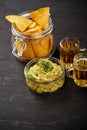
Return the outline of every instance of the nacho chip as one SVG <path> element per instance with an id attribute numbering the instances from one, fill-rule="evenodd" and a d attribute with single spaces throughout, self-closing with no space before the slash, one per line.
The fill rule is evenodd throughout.
<path id="1" fill-rule="evenodd" d="M 30 24 L 28 28 L 35 28 L 36 24 L 36 22 L 33 22 L 33 19 L 31 25 Z"/>
<path id="2" fill-rule="evenodd" d="M 22 54 L 21 58 L 24 60 L 30 60 L 34 58 L 35 58 L 35 56 L 30 42 L 28 41 L 30 40 L 25 40 L 26 44 L 24 48 L 24 50 L 22 46 L 23 43 L 21 41 L 17 42 L 16 46 L 18 53 Z"/>
<path id="3" fill-rule="evenodd" d="M 49 37 L 50 38 L 49 41 L 49 55 L 51 51 L 52 51 L 53 45 L 53 35 L 50 34 Z"/>
<path id="4" fill-rule="evenodd" d="M 26 35 L 33 36 L 33 34 L 40 32 L 41 32 L 41 30 L 40 26 L 36 26 L 33 28 L 28 28 L 26 31 L 22 32 Z"/>
<path id="5" fill-rule="evenodd" d="M 32 21 L 32 20 L 29 19 L 22 16 L 16 15 L 7 15 L 5 18 L 10 22 L 13 24 L 14 23 L 18 29 L 19 30 L 22 32 L 25 30 L 26 30 L 27 27 L 31 25 Z"/>
<path id="6" fill-rule="evenodd" d="M 36 57 L 44 57 L 48 55 L 49 53 L 49 43 L 50 39 L 49 35 L 47 36 L 46 37 L 34 40 L 31 41 L 31 45 L 32 45 L 35 56 Z"/>
<path id="7" fill-rule="evenodd" d="M 15 23 L 12 24 L 14 28 L 18 31 L 20 31 L 18 27 L 17 27 Z"/>
<path id="8" fill-rule="evenodd" d="M 41 8 L 37 10 L 32 12 L 30 15 L 33 20 L 39 25 L 43 28 L 41 29 L 45 29 L 44 30 L 49 27 L 49 16 L 50 8 L 48 7 L 43 7 L 45 8 Z"/>

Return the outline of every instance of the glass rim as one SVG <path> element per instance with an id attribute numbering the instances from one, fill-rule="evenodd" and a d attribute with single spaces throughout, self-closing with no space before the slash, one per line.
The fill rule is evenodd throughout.
<path id="1" fill-rule="evenodd" d="M 80 45 L 80 40 L 76 37 L 66 37 L 61 40 L 60 41 L 60 47 L 64 48 L 66 50 L 74 50 L 72 48 L 70 49 L 64 47 L 63 44 L 65 40 L 65 42 L 68 41 L 74 41 L 75 39 L 76 43 L 75 42 L 76 47 L 78 47 L 79 49 Z M 75 48 L 74 47 L 74 49 L 75 49 Z"/>
<path id="2" fill-rule="evenodd" d="M 87 51 L 83 52 L 81 52 L 75 55 L 73 61 L 74 66 L 77 68 L 78 68 L 78 70 L 80 70 L 87 71 L 87 69 L 82 70 L 84 69 L 80 69 L 78 67 L 78 63 L 77 62 L 81 59 L 83 59 L 87 61 Z"/>
<path id="3" fill-rule="evenodd" d="M 87 52 L 81 52 L 75 55 L 73 60 L 74 62 L 79 58 L 87 58 Z"/>
<path id="4" fill-rule="evenodd" d="M 62 80 L 61 79 L 65 74 L 65 69 L 63 63 L 58 59 L 54 57 L 47 57 L 49 58 L 45 58 L 51 60 L 51 61 L 55 61 L 55 63 L 59 63 L 61 65 L 62 69 L 63 70 L 61 75 L 57 78 L 51 81 L 46 81 L 48 82 L 44 81 L 46 82 L 42 82 L 34 81 L 32 78 L 31 80 L 28 76 L 28 79 L 35 83 L 42 84 L 48 84 L 54 82 L 58 80 Z M 26 79 L 27 78 L 26 73 L 27 68 L 36 62 L 40 59 L 45 59 L 43 58 L 36 58 L 32 60 L 27 63 L 24 69 L 24 74 Z"/>

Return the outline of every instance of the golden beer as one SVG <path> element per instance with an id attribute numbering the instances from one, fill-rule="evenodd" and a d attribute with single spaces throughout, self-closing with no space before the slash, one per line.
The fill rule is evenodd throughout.
<path id="1" fill-rule="evenodd" d="M 64 64 L 66 69 L 73 66 L 73 59 L 76 54 L 80 52 L 80 47 L 79 40 L 74 38 L 66 38 L 60 41 L 60 59 Z"/>
<path id="2" fill-rule="evenodd" d="M 82 58 L 78 59 L 74 65 L 74 69 L 73 74 L 74 82 L 79 86 L 83 87 L 87 87 L 87 58 Z"/>

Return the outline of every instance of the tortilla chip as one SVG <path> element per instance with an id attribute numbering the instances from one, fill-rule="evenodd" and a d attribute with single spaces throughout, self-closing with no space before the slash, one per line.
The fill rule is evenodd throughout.
<path id="1" fill-rule="evenodd" d="M 7 15 L 5 18 L 10 22 L 13 24 L 14 23 L 18 29 L 19 30 L 22 32 L 25 30 L 26 30 L 27 27 L 31 25 L 32 21 L 32 20 L 29 19 L 22 16 L 16 15 Z"/>
<path id="2" fill-rule="evenodd" d="M 45 8 L 41 8 L 37 10 L 32 12 L 30 15 L 33 20 L 39 25 L 43 28 L 41 29 L 45 29 L 49 27 L 49 16 L 50 8 L 48 7 L 43 7 Z"/>
<path id="3" fill-rule="evenodd" d="M 51 51 L 52 51 L 53 45 L 53 35 L 50 34 L 49 37 L 50 38 L 49 41 L 49 55 Z"/>
<path id="4" fill-rule="evenodd" d="M 29 28 L 25 31 L 23 32 L 25 35 L 34 36 L 35 33 L 41 32 L 41 30 L 40 26 L 36 26 L 33 28 Z"/>
<path id="5" fill-rule="evenodd" d="M 36 24 L 37 23 L 32 21 L 31 26 L 30 24 L 28 28 L 35 28 Z"/>
<path id="6" fill-rule="evenodd" d="M 49 35 L 45 37 L 40 39 L 32 40 L 31 42 L 35 56 L 36 57 L 44 57 L 48 55 L 49 53 L 49 42 L 50 38 Z"/>
<path id="7" fill-rule="evenodd" d="M 22 43 L 23 42 L 19 41 L 16 43 L 16 46 L 17 52 L 21 53 Z"/>
<path id="8" fill-rule="evenodd" d="M 16 46 L 18 53 L 22 54 L 21 58 L 25 60 L 33 60 L 31 59 L 35 58 L 35 56 L 30 42 L 28 41 L 30 40 L 25 40 L 26 44 L 24 48 L 24 50 L 22 46 L 23 43 L 19 41 L 20 42 L 17 42 Z"/>

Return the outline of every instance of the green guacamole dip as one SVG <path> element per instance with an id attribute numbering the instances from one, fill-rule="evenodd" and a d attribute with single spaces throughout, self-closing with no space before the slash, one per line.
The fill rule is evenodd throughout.
<path id="1" fill-rule="evenodd" d="M 41 59 L 34 64 L 34 65 L 30 67 L 26 73 L 27 75 L 27 80 L 26 80 L 29 87 L 33 90 L 34 90 L 39 93 L 46 92 L 52 92 L 56 90 L 61 87 L 62 87 L 62 86 L 64 82 L 64 74 L 61 79 L 60 77 L 60 80 L 56 80 L 62 75 L 63 71 L 63 70 L 60 64 L 55 63 L 50 60 L 46 58 L 45 59 Z"/>

